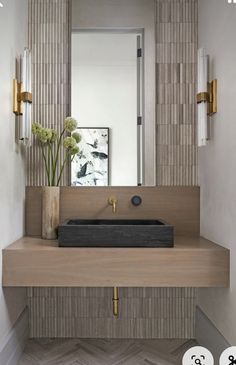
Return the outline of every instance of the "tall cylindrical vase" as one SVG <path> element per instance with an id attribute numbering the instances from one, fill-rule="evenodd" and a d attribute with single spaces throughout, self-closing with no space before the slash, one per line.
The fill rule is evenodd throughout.
<path id="1" fill-rule="evenodd" d="M 56 239 L 57 237 L 57 230 L 59 223 L 59 215 L 60 193 L 60 189 L 59 187 L 49 186 L 44 186 L 46 187 L 42 187 L 42 238 L 45 239 Z"/>

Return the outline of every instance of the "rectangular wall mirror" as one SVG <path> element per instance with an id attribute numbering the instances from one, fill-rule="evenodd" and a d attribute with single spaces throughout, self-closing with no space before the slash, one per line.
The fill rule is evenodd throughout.
<path id="1" fill-rule="evenodd" d="M 140 2 L 140 6 L 130 0 L 123 2 L 119 10 L 120 14 L 115 12 L 115 1 L 104 0 L 99 2 L 99 7 L 96 1 L 87 2 L 83 0 L 72 1 L 71 65 L 71 115 L 77 119 L 79 128 L 78 132 L 82 132 L 83 136 L 80 153 L 75 158 L 71 166 L 71 186 L 120 186 L 155 185 L 155 70 L 154 1 Z"/>
<path id="2" fill-rule="evenodd" d="M 142 97 L 140 84 L 143 78 L 143 71 L 138 53 L 141 35 L 131 32 L 94 32 L 72 32 L 71 80 L 72 94 L 71 104 L 72 114 L 79 122 L 79 127 L 94 129 L 88 141 L 83 133 L 82 138 L 82 148 L 80 154 L 74 160 L 72 164 L 72 185 L 94 185 L 134 186 L 142 183 L 142 157 L 140 153 L 142 146 L 142 125 L 138 124 L 142 108 Z M 97 132 L 95 128 L 109 128 L 109 139 L 105 139 L 109 147 L 109 154 L 104 153 L 104 137 Z M 97 170 L 99 159 L 101 163 L 108 159 L 108 171 Z M 107 174 L 109 179 L 101 179 L 101 174 Z M 77 179 L 75 179 L 75 169 L 77 173 Z M 84 170 L 87 165 L 87 172 Z"/>

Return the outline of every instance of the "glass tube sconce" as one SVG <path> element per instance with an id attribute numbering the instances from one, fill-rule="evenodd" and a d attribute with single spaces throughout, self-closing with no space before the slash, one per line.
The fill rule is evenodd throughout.
<path id="1" fill-rule="evenodd" d="M 13 82 L 13 111 L 17 116 L 21 116 L 19 123 L 19 138 L 26 146 L 30 146 L 31 142 L 31 105 L 32 101 L 31 82 L 31 53 L 29 49 L 25 47 L 23 55 L 20 59 L 20 80 L 14 79 Z"/>
<path id="2" fill-rule="evenodd" d="M 198 85 L 197 102 L 198 106 L 197 110 L 198 114 L 198 146 L 205 146 L 207 142 L 208 138 L 208 117 L 216 113 L 217 111 L 217 81 L 216 79 L 211 82 L 208 82 L 208 57 L 206 54 L 205 49 L 202 48 L 198 50 Z"/>

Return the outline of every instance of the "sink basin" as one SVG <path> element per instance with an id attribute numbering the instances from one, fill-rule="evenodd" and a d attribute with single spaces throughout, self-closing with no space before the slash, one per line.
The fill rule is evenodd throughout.
<path id="1" fill-rule="evenodd" d="M 71 219 L 58 226 L 58 235 L 59 247 L 173 247 L 174 243 L 174 227 L 161 220 L 139 219 Z"/>

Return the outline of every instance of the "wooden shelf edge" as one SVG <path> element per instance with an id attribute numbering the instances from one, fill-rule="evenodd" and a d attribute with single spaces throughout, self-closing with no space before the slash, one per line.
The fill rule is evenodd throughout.
<path id="1" fill-rule="evenodd" d="M 142 248 L 118 248 L 96 249 L 82 248 L 74 249 L 57 247 L 56 241 L 45 241 L 40 239 L 26 237 L 19 240 L 3 250 L 3 286 L 8 287 L 108 287 L 116 286 L 121 287 L 229 287 L 229 269 L 230 257 L 229 250 L 212 242 L 198 237 L 176 237 L 176 247 L 164 249 Z"/>

